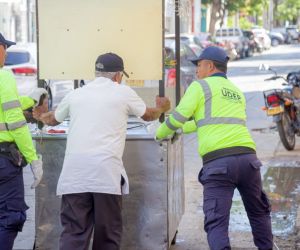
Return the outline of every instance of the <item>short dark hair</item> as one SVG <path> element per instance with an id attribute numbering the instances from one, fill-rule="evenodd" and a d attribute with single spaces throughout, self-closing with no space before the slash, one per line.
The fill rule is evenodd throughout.
<path id="1" fill-rule="evenodd" d="M 212 61 L 215 67 L 219 70 L 224 73 L 227 73 L 227 62 L 225 63 L 216 61 Z"/>

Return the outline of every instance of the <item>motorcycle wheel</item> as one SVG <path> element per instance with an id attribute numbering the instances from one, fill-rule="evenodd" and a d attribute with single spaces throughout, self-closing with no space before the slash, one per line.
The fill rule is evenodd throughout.
<path id="1" fill-rule="evenodd" d="M 280 138 L 285 148 L 290 151 L 291 149 L 292 151 L 295 147 L 295 132 L 292 126 L 291 120 L 287 112 L 285 112 L 282 114 L 282 118 L 281 120 L 277 122 L 277 126 Z"/>

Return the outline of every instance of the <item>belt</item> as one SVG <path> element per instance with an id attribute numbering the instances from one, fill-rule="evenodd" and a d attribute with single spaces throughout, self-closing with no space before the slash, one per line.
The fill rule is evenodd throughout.
<path id="1" fill-rule="evenodd" d="M 15 144 L 15 146 L 17 145 L 13 142 L 0 142 L 0 153 L 10 153 L 10 148 L 12 144 Z"/>
<path id="2" fill-rule="evenodd" d="M 223 157 L 235 155 L 246 154 L 256 154 L 256 152 L 254 149 L 247 147 L 241 146 L 237 146 L 235 147 L 225 148 L 216 150 L 208 153 L 206 154 L 202 157 L 203 163 L 204 164 L 210 161 Z"/>

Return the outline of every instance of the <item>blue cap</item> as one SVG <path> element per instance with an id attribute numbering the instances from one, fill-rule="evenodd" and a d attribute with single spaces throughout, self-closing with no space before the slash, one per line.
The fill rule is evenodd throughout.
<path id="1" fill-rule="evenodd" d="M 119 71 L 123 72 L 126 77 L 130 77 L 129 76 L 124 70 L 124 66 L 123 59 L 119 56 L 116 54 L 110 52 L 110 53 L 103 54 L 98 57 L 95 64 L 95 69 L 96 71 L 105 72 L 119 72 Z"/>
<path id="2" fill-rule="evenodd" d="M 17 43 L 10 41 L 6 40 L 2 34 L 0 32 L 0 44 L 2 44 L 6 45 L 7 48 L 11 46 L 11 45 L 15 45 Z"/>
<path id="3" fill-rule="evenodd" d="M 225 50 L 220 47 L 214 46 L 210 46 L 206 48 L 205 48 L 200 55 L 199 58 L 197 58 L 191 61 L 196 65 L 197 65 L 198 61 L 203 60 L 208 60 L 215 61 L 223 63 L 227 63 L 229 59 Z"/>

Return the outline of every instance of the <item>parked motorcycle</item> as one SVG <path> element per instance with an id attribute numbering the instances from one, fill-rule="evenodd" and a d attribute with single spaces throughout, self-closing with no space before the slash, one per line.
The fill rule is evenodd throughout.
<path id="1" fill-rule="evenodd" d="M 273 76 L 264 80 L 267 81 L 281 79 L 285 80 L 282 85 L 286 86 L 282 89 L 274 89 L 268 90 L 263 92 L 265 103 L 264 109 L 268 116 L 273 116 L 273 120 L 277 126 L 279 135 L 282 142 L 284 146 L 287 150 L 293 150 L 295 147 L 295 135 L 300 136 L 300 71 L 296 72 L 290 72 L 286 78 L 277 74 L 277 72 L 272 69 L 267 65 L 263 64 L 259 66 L 260 70 L 266 70 L 271 71 L 275 74 Z"/>

